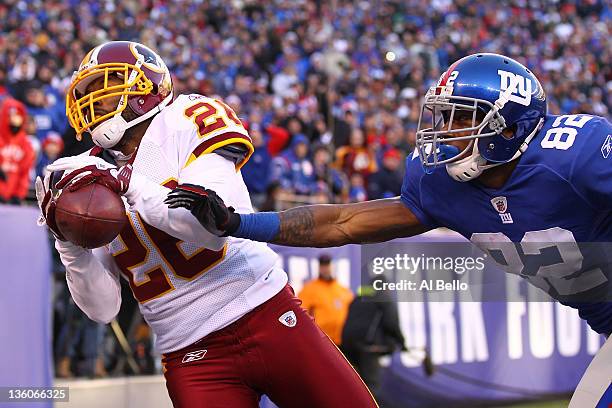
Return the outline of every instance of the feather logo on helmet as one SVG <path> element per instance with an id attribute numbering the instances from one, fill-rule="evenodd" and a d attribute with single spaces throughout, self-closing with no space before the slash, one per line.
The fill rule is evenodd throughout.
<path id="1" fill-rule="evenodd" d="M 164 72 L 164 66 L 160 58 L 157 54 L 147 47 L 141 44 L 133 43 L 130 48 L 131 48 L 132 52 L 137 59 L 141 59 L 144 66 L 156 72 Z"/>
<path id="2" fill-rule="evenodd" d="M 158 66 L 160 65 L 158 61 L 157 56 L 150 50 L 143 46 L 139 44 L 135 46 L 138 55 L 144 57 L 143 60 L 144 63 L 150 63 L 154 64 Z"/>

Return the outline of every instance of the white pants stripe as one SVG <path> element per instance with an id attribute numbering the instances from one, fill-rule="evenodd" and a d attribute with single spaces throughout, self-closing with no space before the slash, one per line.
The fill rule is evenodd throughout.
<path id="1" fill-rule="evenodd" d="M 612 335 L 597 353 L 586 370 L 573 395 L 568 408 L 594 408 L 601 402 L 602 396 L 612 382 Z M 612 400 L 604 402 L 612 403 Z M 608 404 L 602 406 L 608 407 Z"/>

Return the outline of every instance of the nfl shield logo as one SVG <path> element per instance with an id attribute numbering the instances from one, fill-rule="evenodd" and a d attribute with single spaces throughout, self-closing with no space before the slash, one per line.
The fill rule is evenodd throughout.
<path id="1" fill-rule="evenodd" d="M 297 323 L 297 319 L 295 314 L 293 311 L 289 311 L 280 316 L 278 320 L 284 325 L 288 327 L 294 327 Z"/>
<path id="2" fill-rule="evenodd" d="M 501 196 L 491 199 L 491 202 L 495 210 L 497 210 L 500 214 L 506 212 L 508 207 L 507 206 L 507 201 L 506 197 L 502 196 Z"/>

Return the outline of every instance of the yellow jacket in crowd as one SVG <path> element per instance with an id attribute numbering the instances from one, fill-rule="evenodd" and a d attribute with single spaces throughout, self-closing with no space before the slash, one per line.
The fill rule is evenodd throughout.
<path id="1" fill-rule="evenodd" d="M 331 339 L 336 345 L 340 345 L 341 341 L 341 334 L 348 312 L 348 308 L 354 296 L 351 291 L 338 283 L 335 279 L 330 280 L 314 279 L 305 284 L 298 296 L 302 301 L 302 307 L 308 311 L 314 318 L 316 323 Z"/>

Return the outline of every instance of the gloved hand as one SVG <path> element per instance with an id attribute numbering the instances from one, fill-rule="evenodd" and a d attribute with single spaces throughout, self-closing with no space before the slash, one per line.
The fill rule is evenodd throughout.
<path id="1" fill-rule="evenodd" d="M 61 241 L 66 241 L 65 237 L 60 232 L 55 221 L 55 213 L 56 201 L 62 191 L 55 188 L 55 184 L 61 173 L 46 172 L 44 179 L 39 176 L 36 178 L 35 185 L 36 196 L 41 213 L 37 222 L 39 226 L 47 225 L 50 230 L 56 238 Z"/>
<path id="2" fill-rule="evenodd" d="M 181 184 L 172 191 L 168 195 L 164 202 L 171 208 L 177 208 L 182 207 L 188 209 L 198 220 L 206 230 L 215 235 L 220 236 L 226 236 L 230 235 L 237 230 L 240 224 L 240 216 L 235 213 L 234 207 L 227 207 L 221 198 L 212 190 L 193 184 Z"/>
<path id="3" fill-rule="evenodd" d="M 104 185 L 118 194 L 122 195 L 126 193 L 128 189 L 132 173 L 132 168 L 131 164 L 126 165 L 118 169 L 117 167 L 97 157 L 91 156 L 76 156 L 59 159 L 46 168 L 51 171 L 58 171 L 69 172 L 55 185 L 59 189 L 67 188 L 70 191 L 75 191 L 91 183 L 98 183 Z"/>

